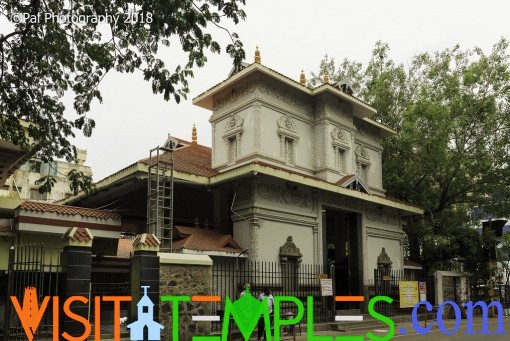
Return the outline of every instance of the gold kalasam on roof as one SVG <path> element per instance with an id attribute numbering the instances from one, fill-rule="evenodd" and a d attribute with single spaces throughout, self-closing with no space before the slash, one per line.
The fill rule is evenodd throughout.
<path id="1" fill-rule="evenodd" d="M 301 71 L 300 80 L 300 84 L 302 85 L 306 85 L 306 80 L 304 72 L 304 70 Z"/>
<path id="2" fill-rule="evenodd" d="M 193 124 L 192 133 L 192 143 L 197 143 L 197 132 L 195 124 Z"/>
<path id="3" fill-rule="evenodd" d="M 324 73 L 323 84 L 328 84 L 329 82 L 329 76 L 327 71 L 325 69 Z"/>
<path id="4" fill-rule="evenodd" d="M 254 59 L 255 63 L 257 63 L 261 64 L 261 60 L 260 53 L 258 45 L 256 47 L 255 55 Z"/>

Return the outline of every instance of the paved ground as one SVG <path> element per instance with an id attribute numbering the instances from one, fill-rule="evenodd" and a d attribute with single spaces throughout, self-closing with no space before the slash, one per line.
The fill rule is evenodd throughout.
<path id="1" fill-rule="evenodd" d="M 466 327 L 466 320 L 462 320 L 460 329 L 454 335 L 446 335 L 435 325 L 429 334 L 423 335 L 416 333 L 413 328 L 411 323 L 400 323 L 395 325 L 395 335 L 391 340 L 400 341 L 420 341 L 425 340 L 429 341 L 434 340 L 439 341 L 468 340 L 501 341 L 510 339 L 510 318 L 505 317 L 503 321 L 505 335 L 483 335 L 479 334 L 482 327 L 481 318 L 475 318 L 473 325 L 473 330 L 478 334 L 472 335 L 465 335 Z M 332 336 L 332 339 L 323 339 L 319 341 L 332 341 L 338 336 L 364 336 L 364 340 L 370 340 L 365 334 L 369 331 L 347 332 L 341 332 L 325 331 L 314 333 L 314 336 Z M 489 329 L 492 334 L 497 330 L 497 319 L 491 318 L 489 322 Z M 372 330 L 371 332 L 377 336 L 385 336 L 388 332 L 387 328 L 380 330 Z M 447 329 L 452 330 L 455 324 L 454 320 L 448 320 L 444 323 Z M 297 341 L 301 341 L 310 340 L 303 332 L 303 335 L 295 337 Z M 401 334 L 400 330 L 405 327 L 406 334 Z M 286 340 L 293 340 L 291 338 Z M 423 326 L 423 322 L 420 324 Z"/>

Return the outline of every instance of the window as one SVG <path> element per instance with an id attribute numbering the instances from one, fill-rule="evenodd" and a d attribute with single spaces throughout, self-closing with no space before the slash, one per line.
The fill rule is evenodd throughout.
<path id="1" fill-rule="evenodd" d="M 228 139 L 228 162 L 231 163 L 235 162 L 235 161 L 237 157 L 237 140 L 234 136 L 233 138 Z"/>
<path id="2" fill-rule="evenodd" d="M 291 139 L 286 138 L 285 141 L 285 152 L 286 162 L 289 164 L 294 164 L 294 141 Z"/>
<path id="3" fill-rule="evenodd" d="M 345 159 L 346 155 L 346 151 L 340 148 L 335 148 L 335 165 L 339 170 L 342 173 L 346 173 L 346 161 Z"/>
<path id="4" fill-rule="evenodd" d="M 356 150 L 355 152 L 356 156 L 357 168 L 357 173 L 364 183 L 368 185 L 369 168 L 371 164 L 370 160 L 370 156 L 368 150 L 364 146 L 360 145 L 359 145 Z"/>
<path id="5" fill-rule="evenodd" d="M 244 119 L 240 117 L 236 114 L 235 114 L 227 120 L 223 136 L 222 136 L 227 147 L 227 154 L 228 163 L 234 163 L 240 154 L 240 145 L 241 137 L 243 130 L 243 125 Z"/>
<path id="6" fill-rule="evenodd" d="M 369 167 L 368 165 L 359 163 L 358 166 L 358 173 L 361 179 L 367 184 L 368 184 L 368 173 Z"/>
<path id="7" fill-rule="evenodd" d="M 282 115 L 277 121 L 277 131 L 280 141 L 280 158 L 288 164 L 295 164 L 296 160 L 296 146 L 299 139 L 299 135 L 297 131 L 297 127 L 293 119 L 288 115 Z"/>

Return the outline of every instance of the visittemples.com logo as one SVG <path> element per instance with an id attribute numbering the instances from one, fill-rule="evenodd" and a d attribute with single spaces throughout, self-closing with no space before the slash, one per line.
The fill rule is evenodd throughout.
<path id="1" fill-rule="evenodd" d="M 193 316 L 191 321 L 222 321 L 221 335 L 213 336 L 193 336 L 191 341 L 229 341 L 230 324 L 235 324 L 244 340 L 248 340 L 262 318 L 265 328 L 266 340 L 280 341 L 282 327 L 296 325 L 307 315 L 306 336 L 308 341 L 331 341 L 340 339 L 346 341 L 364 341 L 365 337 L 373 341 L 389 341 L 395 336 L 395 325 L 392 319 L 376 311 L 376 303 L 392 304 L 393 299 L 386 296 L 376 296 L 368 302 L 368 314 L 388 326 L 386 335 L 380 336 L 369 332 L 361 336 L 343 336 L 339 337 L 314 335 L 314 304 L 312 295 L 306 298 L 306 307 L 301 300 L 293 296 L 274 296 L 274 314 L 271 320 L 266 297 L 263 302 L 258 300 L 249 293 L 234 301 L 227 296 L 224 301 L 224 316 Z M 13 306 L 17 313 L 28 340 L 33 341 L 42 318 L 47 310 L 50 300 L 52 300 L 53 336 L 54 341 L 62 339 L 72 341 L 80 341 L 88 339 L 93 332 L 94 341 L 100 341 L 100 330 L 101 302 L 114 302 L 114 341 L 120 341 L 120 302 L 131 302 L 131 296 L 94 296 L 94 331 L 89 320 L 73 312 L 71 306 L 74 302 L 89 303 L 89 298 L 82 296 L 73 296 L 60 303 L 60 297 L 45 296 L 42 301 L 38 303 L 36 287 L 25 288 L 22 306 L 15 295 L 10 297 Z M 149 340 L 160 340 L 164 332 L 164 326 L 154 320 L 154 304 L 147 294 L 148 286 L 142 286 L 144 293 L 137 304 L 138 311 L 137 320 L 127 324 L 131 340 L 144 340 L 144 332 Z M 488 303 L 480 301 L 475 303 L 469 302 L 463 305 L 467 318 L 465 334 L 491 334 L 489 327 L 489 309 L 497 309 L 498 321 L 497 330 L 492 334 L 505 334 L 503 323 L 503 308 L 499 301 Z M 453 334 L 459 331 L 462 317 L 461 309 L 454 301 L 445 301 L 437 310 L 436 323 L 440 331 L 445 334 Z M 171 340 L 179 341 L 179 304 L 186 302 L 221 302 L 221 296 L 160 296 L 161 302 L 172 302 L 172 317 Z M 430 312 L 434 309 L 428 301 L 421 301 L 412 309 L 412 327 L 417 334 L 428 334 L 435 324 L 431 322 L 427 327 L 421 326 L 418 320 L 419 308 L 423 307 Z M 66 332 L 61 332 L 59 328 L 60 309 L 70 319 L 82 324 L 85 330 L 81 336 L 73 336 Z M 448 330 L 443 320 L 443 311 L 449 305 L 455 313 L 455 325 Z M 476 307 L 482 311 L 482 329 L 476 332 L 473 327 L 473 314 Z M 336 302 L 364 302 L 364 296 L 335 296 Z M 295 314 L 290 317 L 281 311 L 282 303 L 295 305 Z M 335 321 L 361 321 L 363 316 L 336 316 Z M 407 330 L 401 328 L 398 333 L 406 334 Z M 271 335 L 272 326 L 275 334 Z"/>

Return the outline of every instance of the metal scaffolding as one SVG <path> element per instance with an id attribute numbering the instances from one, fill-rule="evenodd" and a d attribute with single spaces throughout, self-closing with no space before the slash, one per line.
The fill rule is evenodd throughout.
<path id="1" fill-rule="evenodd" d="M 148 183 L 147 206 L 147 233 L 151 233 L 157 236 L 161 243 L 160 248 L 161 252 L 172 252 L 173 222 L 173 189 L 174 179 L 173 175 L 174 165 L 173 153 L 176 145 L 176 143 L 169 138 L 163 147 L 158 147 L 151 149 L 150 154 L 148 168 Z"/>

